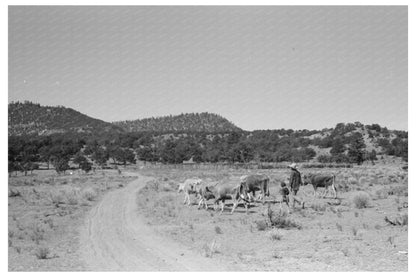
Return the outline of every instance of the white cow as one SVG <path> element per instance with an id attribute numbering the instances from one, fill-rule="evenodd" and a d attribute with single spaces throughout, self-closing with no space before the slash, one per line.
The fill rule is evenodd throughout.
<path id="1" fill-rule="evenodd" d="M 198 186 L 200 186 L 202 182 L 202 179 L 194 178 L 190 179 L 187 179 L 182 183 L 179 184 L 178 193 L 182 192 L 183 191 L 185 195 L 184 202 L 185 205 L 187 202 L 188 206 L 189 206 L 191 202 L 190 199 L 190 194 L 196 194 L 197 192 Z"/>

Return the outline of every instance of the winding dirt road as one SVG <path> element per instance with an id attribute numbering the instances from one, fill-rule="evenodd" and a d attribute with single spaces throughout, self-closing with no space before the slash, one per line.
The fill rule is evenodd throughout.
<path id="1" fill-rule="evenodd" d="M 144 187 L 146 183 L 150 178 L 131 173 L 128 176 L 137 176 L 137 179 L 128 184 L 125 188 L 109 192 L 88 214 L 81 232 L 81 248 L 82 258 L 87 265 L 87 270 L 98 271 L 226 271 L 228 266 L 223 265 L 218 261 L 203 257 L 180 244 L 163 237 L 157 236 L 151 228 L 147 226 L 138 211 L 136 203 L 136 197 L 137 191 Z"/>

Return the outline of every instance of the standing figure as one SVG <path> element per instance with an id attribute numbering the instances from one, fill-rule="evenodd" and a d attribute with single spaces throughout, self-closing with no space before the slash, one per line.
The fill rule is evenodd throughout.
<path id="1" fill-rule="evenodd" d="M 301 175 L 299 171 L 296 163 L 292 163 L 292 164 L 288 166 L 291 168 L 291 173 L 289 181 L 290 189 L 290 190 L 293 195 L 292 194 L 293 202 L 293 207 L 294 207 L 296 202 L 298 203 L 304 208 L 304 201 L 297 199 L 301 197 L 298 197 L 296 196 L 302 183 Z"/>
<path id="2" fill-rule="evenodd" d="M 281 187 L 279 191 L 280 196 L 281 195 L 280 210 L 282 210 L 282 204 L 284 203 L 286 204 L 288 209 L 288 213 L 290 213 L 290 208 L 289 204 L 290 200 L 289 196 L 290 192 L 288 188 L 287 187 L 285 182 L 281 182 Z"/>

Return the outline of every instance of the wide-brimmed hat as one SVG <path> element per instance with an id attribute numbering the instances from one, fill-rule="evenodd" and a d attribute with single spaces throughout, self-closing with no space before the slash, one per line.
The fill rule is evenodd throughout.
<path id="1" fill-rule="evenodd" d="M 295 163 L 293 163 L 289 165 L 290 168 L 297 169 L 297 164 Z"/>

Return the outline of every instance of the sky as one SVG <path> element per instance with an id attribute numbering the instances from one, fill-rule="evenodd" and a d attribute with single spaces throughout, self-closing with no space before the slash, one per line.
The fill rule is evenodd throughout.
<path id="1" fill-rule="evenodd" d="M 406 6 L 194 6 L 91 6 L 9 6 L 9 102 L 29 100 L 44 105 L 61 105 L 72 108 L 90 116 L 110 122 L 193 112 L 211 112 L 221 115 L 245 130 L 266 129 L 318 129 L 334 127 L 338 123 L 359 121 L 365 124 L 377 123 L 391 129 L 408 130 L 408 10 Z"/>

